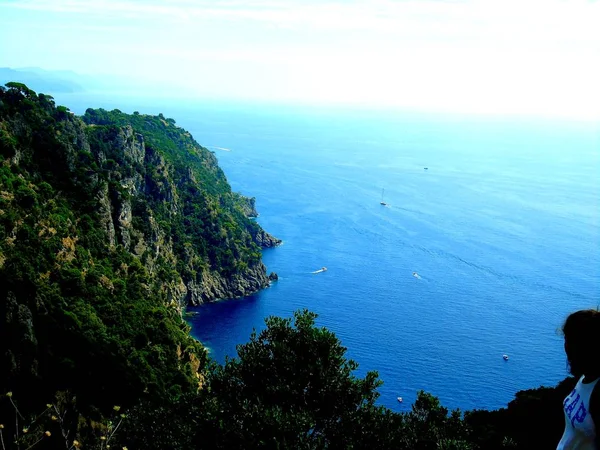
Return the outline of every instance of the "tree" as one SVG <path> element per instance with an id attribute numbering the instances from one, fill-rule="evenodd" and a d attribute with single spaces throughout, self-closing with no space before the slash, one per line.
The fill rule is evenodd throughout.
<path id="1" fill-rule="evenodd" d="M 406 414 L 404 418 L 404 433 L 400 439 L 403 444 L 403 448 L 427 449 L 464 450 L 475 448 L 469 443 L 468 432 L 459 410 L 454 410 L 450 415 L 447 408 L 443 407 L 438 398 L 423 391 L 420 391 L 410 413 Z"/>
<path id="2" fill-rule="evenodd" d="M 370 434 L 369 426 L 382 419 L 382 409 L 374 404 L 379 394 L 375 391 L 381 383 L 376 372 L 368 372 L 364 378 L 357 378 L 353 373 L 359 365 L 345 357 L 346 350 L 332 331 L 314 326 L 316 315 L 305 310 L 294 314 L 294 320 L 271 317 L 266 320 L 267 328 L 259 334 L 253 333 L 249 342 L 238 347 L 238 358 L 227 360 L 224 366 L 214 366 L 209 376 L 202 397 L 204 418 L 197 435 L 197 447 L 202 448 L 262 448 L 293 449 L 334 448 L 340 440 Z"/>
<path id="3" fill-rule="evenodd" d="M 465 415 L 465 422 L 472 431 L 472 440 L 482 448 L 491 449 L 506 448 L 505 441 L 510 440 L 516 448 L 555 448 L 559 441 L 564 430 L 565 420 L 563 406 L 563 400 L 574 388 L 577 381 L 574 377 L 568 377 L 560 382 L 556 387 L 541 387 L 517 392 L 514 399 L 509 403 L 507 407 L 492 411 L 478 410 L 469 411 Z"/>

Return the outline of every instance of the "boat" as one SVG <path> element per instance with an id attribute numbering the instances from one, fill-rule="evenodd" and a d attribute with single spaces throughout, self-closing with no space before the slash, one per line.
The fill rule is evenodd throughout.
<path id="1" fill-rule="evenodd" d="M 323 271 L 327 271 L 327 268 L 326 267 L 322 267 L 321 270 L 321 271 L 325 272 Z"/>
<path id="2" fill-rule="evenodd" d="M 428 167 L 424 167 L 424 170 L 428 170 Z"/>
<path id="3" fill-rule="evenodd" d="M 382 188 L 382 193 L 381 198 L 380 205 L 384 206 L 388 206 L 386 202 L 384 202 L 384 188 Z"/>
<path id="4" fill-rule="evenodd" d="M 400 403 L 404 402 L 403 401 L 403 398 L 401 397 L 397 397 L 397 401 Z"/>
<path id="5" fill-rule="evenodd" d="M 504 360 L 507 361 L 509 360 L 509 356 L 506 354 L 504 354 L 503 357 Z"/>

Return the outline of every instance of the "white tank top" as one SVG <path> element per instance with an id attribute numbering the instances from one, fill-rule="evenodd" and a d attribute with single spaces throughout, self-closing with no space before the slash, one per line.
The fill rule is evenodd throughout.
<path id="1" fill-rule="evenodd" d="M 577 383 L 573 391 L 564 400 L 563 404 L 565 416 L 565 430 L 561 440 L 558 445 L 557 450 L 598 450 L 595 443 L 596 429 L 589 409 L 591 394 L 599 378 L 590 383 L 582 383 L 583 375 Z"/>

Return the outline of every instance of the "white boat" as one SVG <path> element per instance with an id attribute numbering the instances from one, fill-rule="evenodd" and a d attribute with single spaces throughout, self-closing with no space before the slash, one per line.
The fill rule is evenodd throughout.
<path id="1" fill-rule="evenodd" d="M 403 401 L 403 398 L 401 397 L 397 397 L 397 401 L 400 403 L 404 402 Z"/>
<path id="2" fill-rule="evenodd" d="M 384 206 L 388 206 L 386 202 L 384 202 L 384 188 L 382 188 L 382 193 L 381 198 L 380 205 Z"/>
<path id="3" fill-rule="evenodd" d="M 504 360 L 507 361 L 509 360 L 509 356 L 506 354 L 504 354 L 503 357 Z"/>

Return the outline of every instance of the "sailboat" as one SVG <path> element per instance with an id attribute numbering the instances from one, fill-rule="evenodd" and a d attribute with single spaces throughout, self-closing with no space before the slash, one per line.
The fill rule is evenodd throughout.
<path id="1" fill-rule="evenodd" d="M 383 206 L 388 206 L 386 202 L 384 202 L 384 188 L 382 188 L 382 192 L 380 204 Z"/>

